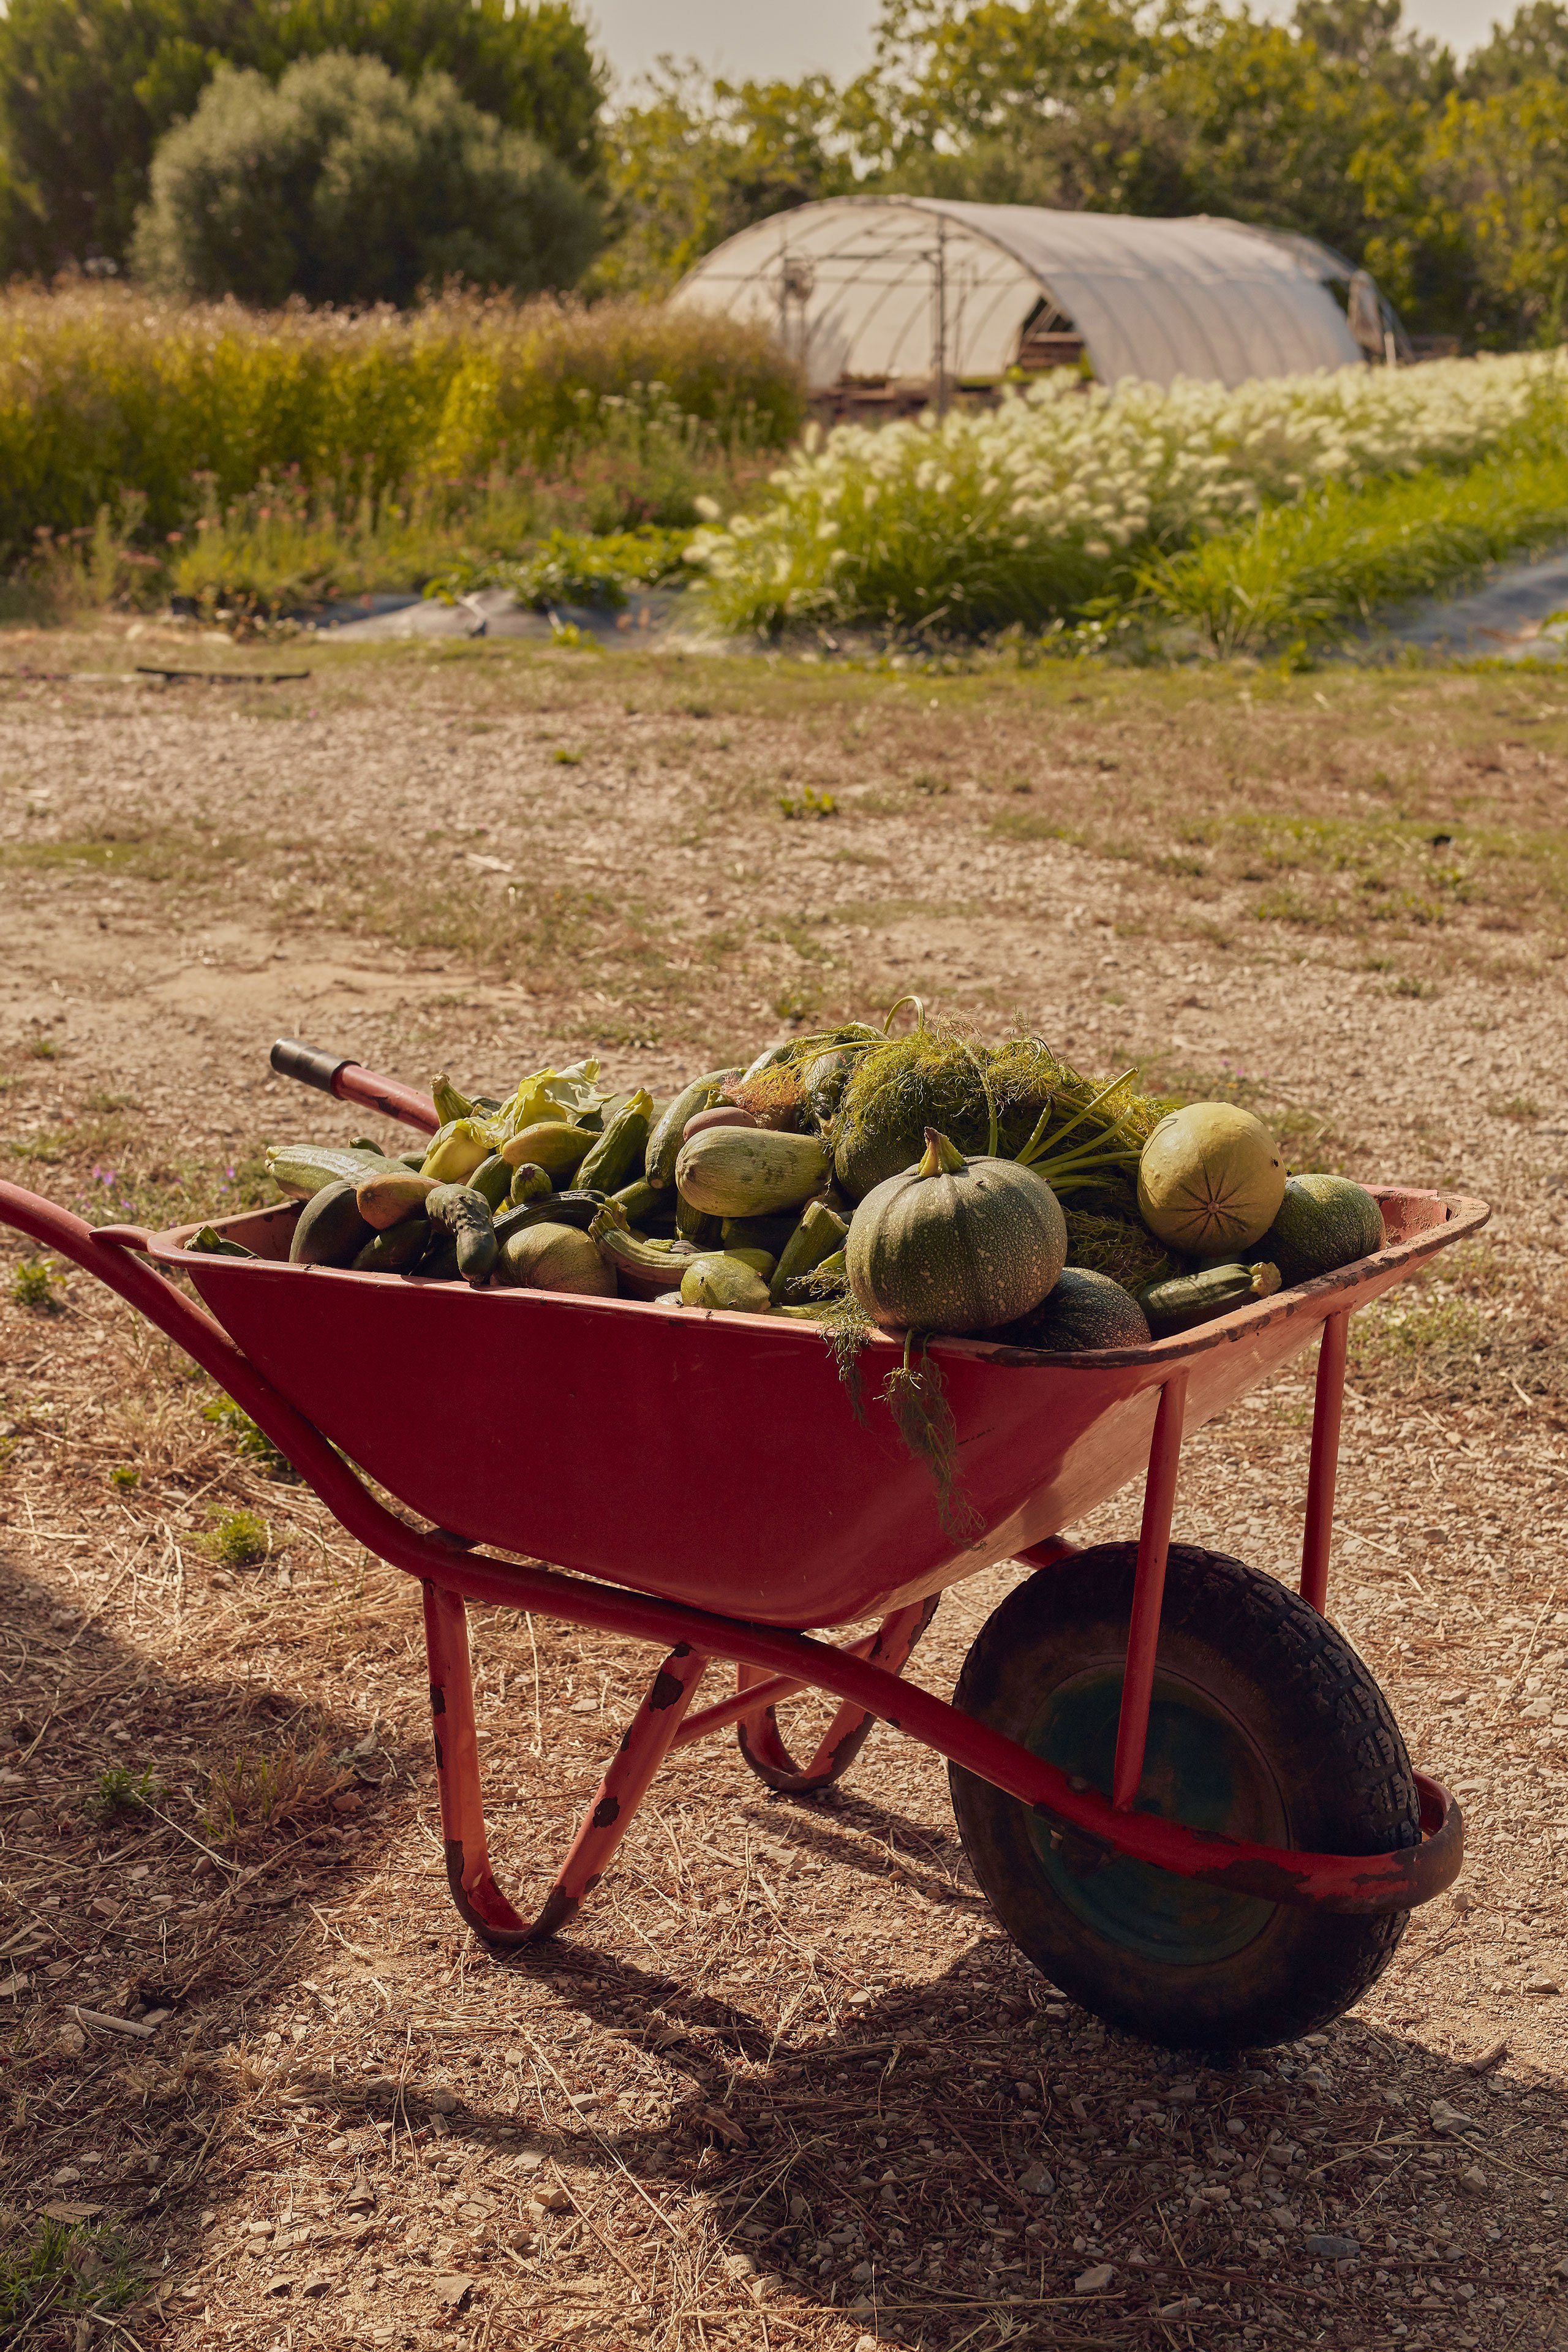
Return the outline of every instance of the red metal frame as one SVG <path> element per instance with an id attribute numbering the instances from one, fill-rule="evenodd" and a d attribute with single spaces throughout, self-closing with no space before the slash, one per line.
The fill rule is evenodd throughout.
<path id="1" fill-rule="evenodd" d="M 1322 1327 L 1319 1354 L 1300 1587 L 1300 1595 L 1321 1614 L 1325 1611 L 1348 1346 L 1349 1312 L 1329 1316 Z"/>
<path id="2" fill-rule="evenodd" d="M 711 1729 L 740 1722 L 757 1768 L 784 1788 L 820 1785 L 838 1772 L 874 1719 L 881 1719 L 1105 1849 L 1232 1892 L 1348 1913 L 1384 1913 L 1414 1907 L 1451 1885 L 1463 1860 L 1463 1825 L 1456 1801 L 1441 1785 L 1418 1774 L 1425 1841 L 1412 1850 L 1365 1856 L 1320 1855 L 1222 1838 L 1133 1810 L 1142 1762 L 1188 1375 L 1184 1363 L 1170 1362 L 1160 1389 L 1151 1450 L 1111 1801 L 900 1675 L 934 1606 L 934 1594 L 889 1612 L 877 1633 L 842 1649 L 799 1632 L 475 1551 L 463 1538 L 421 1532 L 384 1507 L 329 1441 L 254 1364 L 221 1325 L 144 1261 L 150 1237 L 134 1227 L 97 1228 L 19 1188 L 0 1182 L 0 1218 L 109 1284 L 177 1342 L 237 1399 L 360 1543 L 422 1581 L 445 1850 L 454 1902 L 478 1935 L 502 1947 L 554 1934 L 592 1890 L 667 1753 Z M 465 1618 L 466 1601 L 527 1610 L 661 1644 L 669 1654 L 609 1769 L 574 1843 L 533 1922 L 525 1922 L 501 1894 L 489 1865 Z M 1301 1588 L 1318 1608 L 1323 1604 L 1348 1313 L 1323 1323 Z M 784 1696 L 808 1686 L 839 1697 L 842 1706 L 810 1766 L 796 1768 L 779 1738 L 772 1711 Z M 423 1126 L 434 1111 L 426 1099 L 349 1064 L 333 1076 L 342 1097 Z M 682 1720 L 709 1659 L 733 1659 L 741 1685 L 734 1696 Z M 1039 1566 L 1067 1558 L 1072 1548 L 1058 1537 L 1015 1552 Z"/>
<path id="3" fill-rule="evenodd" d="M 1177 1370 L 1162 1389 L 1149 1459 L 1112 1779 L 1112 1804 L 1121 1811 L 1131 1809 L 1142 1780 L 1183 1429 L 1186 1388 L 1186 1373 Z"/>

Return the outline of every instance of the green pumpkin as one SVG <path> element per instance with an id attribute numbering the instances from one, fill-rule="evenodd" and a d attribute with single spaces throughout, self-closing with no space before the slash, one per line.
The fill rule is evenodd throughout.
<path id="1" fill-rule="evenodd" d="M 1033 1310 L 995 1335 L 1007 1342 L 1054 1352 L 1079 1352 L 1110 1348 L 1125 1349 L 1148 1345 L 1151 1330 L 1142 1308 L 1122 1286 L 1103 1273 L 1068 1265 L 1051 1291 Z"/>
<path id="2" fill-rule="evenodd" d="M 1064 1216 L 1049 1184 L 1018 1162 L 982 1157 L 968 1160 L 940 1130 L 926 1129 L 924 1156 L 917 1165 L 888 1178 L 867 1193 L 855 1213 L 845 1250 L 848 1285 L 863 1311 L 881 1328 L 953 1333 L 990 1330 L 1026 1314 L 1055 1287 L 1064 1267 L 1067 1242 Z"/>
<path id="3" fill-rule="evenodd" d="M 1384 1239 L 1382 1212 L 1374 1197 L 1353 1181 L 1331 1174 L 1312 1173 L 1290 1177 L 1271 1226 L 1253 1254 L 1278 1265 L 1283 1285 L 1290 1287 L 1381 1250 Z"/>

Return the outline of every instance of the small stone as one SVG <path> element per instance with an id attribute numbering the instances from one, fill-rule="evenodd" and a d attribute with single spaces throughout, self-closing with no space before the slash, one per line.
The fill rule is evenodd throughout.
<path id="1" fill-rule="evenodd" d="M 433 2283 L 436 2298 L 443 2306 L 455 2312 L 461 2310 L 467 2303 L 472 2289 L 473 2280 L 460 2273 L 438 2275 Z"/>
<path id="2" fill-rule="evenodd" d="M 1479 2166 L 1472 2166 L 1462 2171 L 1459 2177 L 1461 2185 L 1471 2193 L 1477 2195 L 1486 2195 L 1489 2187 L 1488 2177 Z"/>
<path id="3" fill-rule="evenodd" d="M 1167 2103 L 1173 2105 L 1196 2105 L 1198 2097 L 1197 2084 L 1189 2080 L 1173 2081 L 1168 2087 L 1165 2095 Z"/>
<path id="4" fill-rule="evenodd" d="M 1194 2315 L 1202 2309 L 1200 2299 L 1195 2296 L 1177 2299 L 1158 2309 L 1155 2315 L 1162 2321 L 1181 2319 Z"/>
<path id="5" fill-rule="evenodd" d="M 317 2273 L 307 2277 L 302 2284 L 301 2292 L 305 2297 L 318 2298 L 329 2293 L 334 2283 L 330 2274 Z"/>
<path id="6" fill-rule="evenodd" d="M 1105 2292 L 1110 2286 L 1115 2275 L 1114 2266 L 1108 2262 L 1095 2266 L 1078 2275 L 1074 2281 L 1074 2292 L 1079 2294 L 1096 2294 Z"/>
<path id="7" fill-rule="evenodd" d="M 1056 2183 L 1053 2174 L 1042 2164 L 1037 2162 L 1030 2165 L 1018 2178 L 1017 2186 L 1023 2193 L 1029 2196 L 1047 2197 L 1055 2194 Z"/>
<path id="8" fill-rule="evenodd" d="M 428 2095 L 426 2105 L 433 2113 L 448 2116 L 456 2111 L 459 2104 L 457 2095 L 446 2088 L 438 2088 Z"/>
<path id="9" fill-rule="evenodd" d="M 1305 2240 L 1305 2248 L 1308 2252 L 1322 2260 L 1353 2260 L 1361 2254 L 1360 2242 L 1353 2237 L 1336 2233 L 1308 2234 Z"/>
<path id="10" fill-rule="evenodd" d="M 28 1807 L 14 1817 L 14 1827 L 23 1832 L 31 1832 L 42 1827 L 42 1815 L 34 1808 Z"/>
<path id="11" fill-rule="evenodd" d="M 854 2266 L 850 2273 L 851 2281 L 860 2284 L 868 2284 L 874 2275 L 873 2264 L 868 2261 L 863 2261 Z"/>
<path id="12" fill-rule="evenodd" d="M 351 1814 L 362 1809 L 363 1800 L 356 1791 L 347 1790 L 333 1797 L 331 1801 L 332 1810 L 340 1814 Z"/>
<path id="13" fill-rule="evenodd" d="M 737 2252 L 723 2257 L 723 2265 L 730 2277 L 737 2279 L 747 2278 L 754 2274 L 757 2267 L 754 2259 L 748 2253 Z M 865 2275 L 869 2275 L 868 2266 L 865 2271 Z M 861 2275 L 858 2271 L 854 2275 Z"/>
<path id="14" fill-rule="evenodd" d="M 63 2054 L 79 2055 L 86 2050 L 88 2037 L 84 2030 L 79 2024 L 68 2023 L 60 2028 L 55 2038 L 56 2048 Z"/>
<path id="15" fill-rule="evenodd" d="M 280 2273 L 275 2274 L 265 2282 L 264 2292 L 270 2296 L 282 2296 L 289 2294 L 297 2282 L 294 2274 Z"/>
<path id="16" fill-rule="evenodd" d="M 1561 1985 L 1554 1979 L 1542 1974 L 1526 1979 L 1523 1989 L 1527 1994 L 1544 1995 L 1557 1995 L 1561 1993 Z"/>
<path id="17" fill-rule="evenodd" d="M 80 2181 L 83 2176 L 79 2169 L 68 2164 L 60 2167 L 50 2175 L 51 2185 L 57 2187 L 64 2187 L 72 2185 Z"/>

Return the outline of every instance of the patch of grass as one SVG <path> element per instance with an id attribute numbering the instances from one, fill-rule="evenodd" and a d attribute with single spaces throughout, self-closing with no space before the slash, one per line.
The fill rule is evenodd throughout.
<path id="1" fill-rule="evenodd" d="M 124 2307 L 142 2285 L 129 2248 L 113 2231 L 46 2219 L 0 2242 L 0 2324 L 6 2347 L 19 2347 L 28 2340 L 65 2342 L 57 2324 L 89 2309 L 109 2314 Z M 74 2334 L 77 2341 L 87 2341 L 89 2323 L 84 2318 Z"/>
<path id="2" fill-rule="evenodd" d="M 151 1808 L 168 1793 L 150 1766 L 136 1775 L 128 1766 L 113 1766 L 100 1774 L 88 1801 L 89 1808 L 99 1820 L 128 1822 L 147 1816 Z"/>
<path id="3" fill-rule="evenodd" d="M 301 1822 L 321 1812 L 352 1779 L 322 1740 L 304 1748 L 287 1744 L 270 1754 L 247 1748 L 211 1774 L 203 1825 L 214 1841 L 232 1847 L 248 1843 L 283 1825 Z"/>
<path id="4" fill-rule="evenodd" d="M 1297 501 L 1268 507 L 1251 523 L 1145 567 L 1140 583 L 1152 607 L 1169 619 L 1196 624 L 1214 650 L 1225 656 L 1258 650 L 1285 638 L 1302 645 L 1343 636 L 1383 606 L 1436 593 L 1503 556 L 1552 543 L 1568 531 L 1568 456 L 1508 448 L 1458 476 L 1430 467 L 1411 477 L 1352 486 L 1331 481 Z"/>
<path id="5" fill-rule="evenodd" d="M 34 1259 L 24 1261 L 13 1279 L 10 1295 L 15 1303 L 28 1312 L 43 1315 L 55 1315 L 64 1311 L 65 1276 L 49 1262 Z"/>
<path id="6" fill-rule="evenodd" d="M 257 1566 L 267 1558 L 271 1543 L 271 1532 L 267 1521 L 257 1512 L 242 1508 L 218 1517 L 209 1533 L 201 1539 L 204 1549 L 223 1567 L 236 1570 Z"/>
<path id="7" fill-rule="evenodd" d="M 25 1050 L 30 1058 L 47 1061 L 53 1061 L 58 1057 L 59 1048 L 58 1042 L 49 1034 L 41 1033 L 35 1034 L 28 1039 Z"/>
<path id="8" fill-rule="evenodd" d="M 1023 841 L 1033 840 L 1058 840 L 1086 846 L 1082 835 L 1030 809 L 1006 809 L 997 813 L 988 823 L 987 832 L 995 838 Z"/>
<path id="9" fill-rule="evenodd" d="M 138 1468 L 129 1465 L 121 1465 L 113 1466 L 110 1473 L 110 1483 L 116 1491 L 121 1493 L 133 1492 L 140 1486 L 142 1474 Z"/>
<path id="10" fill-rule="evenodd" d="M 1543 1116 L 1541 1107 L 1530 1097 L 1516 1096 L 1505 1101 L 1493 1103 L 1488 1106 L 1493 1117 L 1519 1123 L 1533 1123 Z"/>

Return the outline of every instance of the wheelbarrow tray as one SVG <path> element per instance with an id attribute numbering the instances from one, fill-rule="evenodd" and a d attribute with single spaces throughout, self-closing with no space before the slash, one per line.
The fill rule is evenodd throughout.
<path id="1" fill-rule="evenodd" d="M 1146 1470 L 1161 1388 L 1177 1364 L 1187 1368 L 1186 1427 L 1212 1419 L 1310 1343 L 1327 1317 L 1365 1304 L 1486 1220 L 1483 1202 L 1417 1190 L 1378 1187 L 1386 1246 L 1351 1266 L 1145 1348 L 1059 1356 L 965 1339 L 932 1345 L 958 1434 L 955 1496 L 974 1517 L 972 1541 L 945 1526 L 931 1469 L 908 1453 L 878 1392 L 902 1344 L 876 1337 L 858 1357 L 864 1417 L 858 1418 L 820 1331 L 811 1324 L 618 1299 L 598 1299 L 290 1265 L 286 1258 L 298 1203 L 227 1218 L 216 1229 L 259 1253 L 254 1262 L 188 1250 L 194 1224 L 152 1237 L 151 1255 L 186 1276 L 253 1365 L 362 1470 L 410 1509 L 458 1538 L 763 1625 L 827 1628 L 884 1615 L 1051 1538 Z"/>

